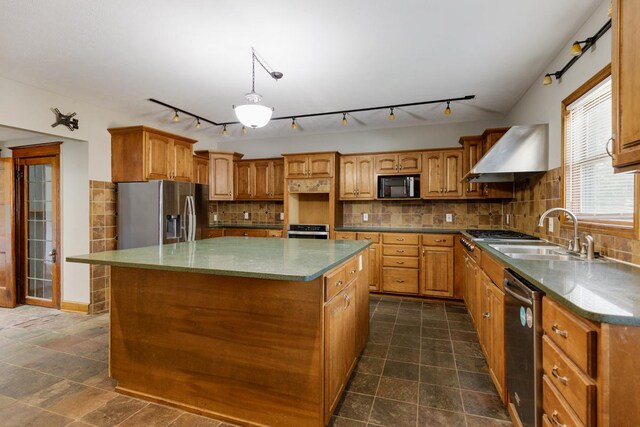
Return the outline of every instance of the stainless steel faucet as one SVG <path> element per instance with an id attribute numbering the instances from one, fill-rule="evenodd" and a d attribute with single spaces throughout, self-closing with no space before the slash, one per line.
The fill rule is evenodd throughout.
<path id="1" fill-rule="evenodd" d="M 587 240 L 586 247 L 586 256 L 588 260 L 594 260 L 595 258 L 594 244 L 594 240 L 592 236 L 590 235 L 586 235 L 584 240 Z"/>
<path id="2" fill-rule="evenodd" d="M 539 228 L 544 226 L 544 221 L 549 214 L 556 211 L 560 211 L 564 212 L 572 219 L 574 226 L 574 233 L 573 246 L 572 250 L 577 253 L 580 253 L 581 249 L 578 227 L 578 220 L 575 214 L 569 210 L 564 208 L 551 208 L 544 212 L 541 216 L 538 224 Z"/>

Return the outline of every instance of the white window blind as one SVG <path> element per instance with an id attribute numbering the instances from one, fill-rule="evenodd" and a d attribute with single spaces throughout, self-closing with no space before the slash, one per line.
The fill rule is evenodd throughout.
<path id="1" fill-rule="evenodd" d="M 565 169 L 565 207 L 575 213 L 579 218 L 589 220 L 601 220 L 632 223 L 634 211 L 634 178 L 632 174 L 614 175 L 611 160 L 606 151 L 606 145 L 612 134 L 611 78 L 609 77 L 580 98 L 566 107 L 565 124 L 565 151 L 564 155 Z"/>

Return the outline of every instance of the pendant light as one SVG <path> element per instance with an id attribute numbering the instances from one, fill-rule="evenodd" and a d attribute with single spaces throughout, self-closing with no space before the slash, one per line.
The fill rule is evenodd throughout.
<path id="1" fill-rule="evenodd" d="M 394 108 L 392 108 L 394 107 L 390 108 L 390 112 L 389 119 L 390 121 L 394 121 L 395 119 Z"/>
<path id="2" fill-rule="evenodd" d="M 447 101 L 447 105 L 444 111 L 444 115 L 447 116 L 451 115 L 452 111 L 450 107 L 450 101 Z"/>
<path id="3" fill-rule="evenodd" d="M 265 126 L 271 119 L 273 112 L 273 108 L 260 104 L 262 96 L 255 92 L 255 64 L 256 60 L 269 74 L 276 81 L 283 77 L 282 72 L 270 71 L 257 57 L 255 51 L 252 46 L 252 91 L 244 95 L 248 103 L 237 106 L 233 106 L 237 118 L 245 127 L 254 128 L 260 128 Z"/>

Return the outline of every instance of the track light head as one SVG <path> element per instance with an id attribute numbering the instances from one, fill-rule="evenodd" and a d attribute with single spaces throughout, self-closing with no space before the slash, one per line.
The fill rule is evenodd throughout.
<path id="1" fill-rule="evenodd" d="M 395 119 L 394 108 L 392 107 L 391 106 L 390 111 L 389 120 L 392 121 L 396 120 Z"/>
<path id="2" fill-rule="evenodd" d="M 346 116 L 347 112 L 343 113 L 343 117 L 341 122 L 342 122 L 343 125 L 347 125 L 348 124 L 348 120 L 347 120 Z"/>
<path id="3" fill-rule="evenodd" d="M 292 118 L 291 128 L 295 130 L 296 128 L 297 130 L 297 126 L 296 119 L 294 118 Z"/>
<path id="4" fill-rule="evenodd" d="M 198 118 L 196 118 L 196 122 L 195 127 L 196 129 L 200 129 L 201 127 L 200 119 Z"/>
<path id="5" fill-rule="evenodd" d="M 551 74 L 548 73 L 544 76 L 543 81 L 543 85 L 551 85 L 553 82 L 551 75 Z"/>
<path id="6" fill-rule="evenodd" d="M 223 129 L 222 134 L 224 136 L 228 136 L 228 132 L 226 126 L 227 125 L 223 125 Z"/>
<path id="7" fill-rule="evenodd" d="M 584 42 L 575 41 L 572 45 L 570 51 L 571 55 L 574 56 L 579 56 L 584 52 L 580 44 Z"/>
<path id="8" fill-rule="evenodd" d="M 242 133 L 246 135 L 248 131 L 248 129 L 243 125 L 242 129 Z"/>
<path id="9" fill-rule="evenodd" d="M 450 116 L 452 112 L 451 108 L 450 107 L 450 101 L 447 101 L 447 105 L 444 111 L 444 115 L 446 116 Z"/>
<path id="10" fill-rule="evenodd" d="M 179 113 L 178 115 L 178 110 L 174 110 L 174 115 L 172 119 L 173 122 L 179 122 L 180 120 Z"/>

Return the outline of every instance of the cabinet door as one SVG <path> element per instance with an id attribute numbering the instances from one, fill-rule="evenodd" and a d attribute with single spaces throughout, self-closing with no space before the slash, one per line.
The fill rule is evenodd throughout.
<path id="1" fill-rule="evenodd" d="M 233 180 L 234 176 L 233 161 L 232 155 L 210 154 L 209 169 L 209 200 L 232 200 L 233 196 Z"/>
<path id="2" fill-rule="evenodd" d="M 343 156 L 340 160 L 340 199 L 352 199 L 357 197 L 357 157 L 353 156 Z"/>
<path id="3" fill-rule="evenodd" d="M 483 145 L 482 140 L 479 136 L 478 139 L 470 140 L 466 140 L 464 143 L 462 169 L 462 177 L 472 169 L 482 156 L 482 147 Z M 464 195 L 467 197 L 481 197 L 482 195 L 481 187 L 479 183 L 474 183 L 468 182 L 464 184 Z"/>
<path id="4" fill-rule="evenodd" d="M 147 166 L 146 175 L 146 180 L 162 180 L 171 179 L 170 174 L 174 158 L 173 142 L 171 138 L 153 134 L 148 132 L 146 135 L 146 162 Z"/>
<path id="5" fill-rule="evenodd" d="M 449 297 L 453 296 L 453 248 L 449 247 L 423 247 L 422 256 L 422 272 L 420 290 L 420 294 L 424 295 L 443 296 Z"/>
<path id="6" fill-rule="evenodd" d="M 420 173 L 422 169 L 421 154 L 419 153 L 405 153 L 403 154 L 399 154 L 397 162 L 399 166 L 399 172 L 404 174 L 405 173 Z"/>
<path id="7" fill-rule="evenodd" d="M 425 173 L 422 174 L 421 192 L 423 198 L 442 197 L 443 191 L 443 186 L 441 182 L 442 152 L 430 152 L 423 154 L 423 156 L 425 167 Z"/>
<path id="8" fill-rule="evenodd" d="M 251 199 L 253 195 L 252 188 L 252 163 L 248 162 L 234 163 L 234 198 L 239 200 L 242 199 Z"/>
<path id="9" fill-rule="evenodd" d="M 193 160 L 193 164 L 194 162 L 193 169 L 194 183 L 208 185 L 209 171 L 208 172 L 209 167 L 209 163 L 208 159 L 199 157 L 194 155 Z"/>
<path id="10" fill-rule="evenodd" d="M 493 286 L 490 279 L 482 272 L 480 272 L 479 298 L 477 302 L 480 309 L 478 319 L 478 332 L 479 342 L 487 358 L 488 366 L 491 363 L 490 350 L 492 348 L 491 307 L 490 287 Z"/>
<path id="11" fill-rule="evenodd" d="M 315 154 L 308 157 L 309 176 L 314 178 L 327 177 L 333 177 L 334 165 L 334 154 Z"/>
<path id="12" fill-rule="evenodd" d="M 369 290 L 376 291 L 380 290 L 380 246 L 379 244 L 372 244 L 369 248 Z"/>
<path id="13" fill-rule="evenodd" d="M 640 20 L 640 2 L 631 0 L 613 0 L 612 5 L 612 87 L 614 124 L 613 128 L 614 142 L 614 155 L 613 164 L 617 172 L 622 172 L 640 169 L 640 117 L 640 87 L 638 83 L 638 71 L 640 67 L 640 30 L 637 25 Z"/>
<path id="14" fill-rule="evenodd" d="M 285 160 L 285 178 L 303 178 L 307 176 L 308 166 L 308 160 L 307 156 L 301 155 L 294 156 L 286 156 L 284 162 Z"/>
<path id="15" fill-rule="evenodd" d="M 284 170 L 285 169 L 283 160 L 275 160 L 272 164 L 272 170 L 271 177 L 273 182 L 272 189 L 272 198 L 282 200 L 284 197 L 284 186 L 285 182 L 284 175 L 285 177 Z"/>
<path id="16" fill-rule="evenodd" d="M 193 182 L 193 155 L 192 144 L 187 142 L 177 140 L 173 140 L 174 156 L 173 179 L 177 181 L 188 182 Z"/>
<path id="17" fill-rule="evenodd" d="M 503 401 L 505 401 L 506 378 L 504 328 L 504 294 L 498 287 L 491 283 L 489 288 L 490 326 L 489 325 L 491 338 L 489 353 L 490 359 L 489 369 L 497 390 Z"/>
<path id="18" fill-rule="evenodd" d="M 253 168 L 252 174 L 253 187 L 253 198 L 258 199 L 268 199 L 272 197 L 273 187 L 273 175 L 272 177 L 273 167 L 271 161 L 256 161 L 252 162 Z"/>
<path id="19" fill-rule="evenodd" d="M 460 182 L 462 178 L 461 172 L 462 168 L 462 150 L 458 150 L 454 151 L 443 152 L 442 184 L 444 189 L 443 193 L 445 197 L 451 197 L 462 196 L 462 183 Z"/>
<path id="20" fill-rule="evenodd" d="M 394 174 L 398 172 L 398 155 L 390 153 L 392 154 L 383 154 L 374 156 L 375 168 L 375 173 L 382 174 Z"/>
<path id="21" fill-rule="evenodd" d="M 373 163 L 373 156 L 358 156 L 356 162 L 356 185 L 358 197 L 362 199 L 371 199 L 375 198 L 375 191 Z"/>

